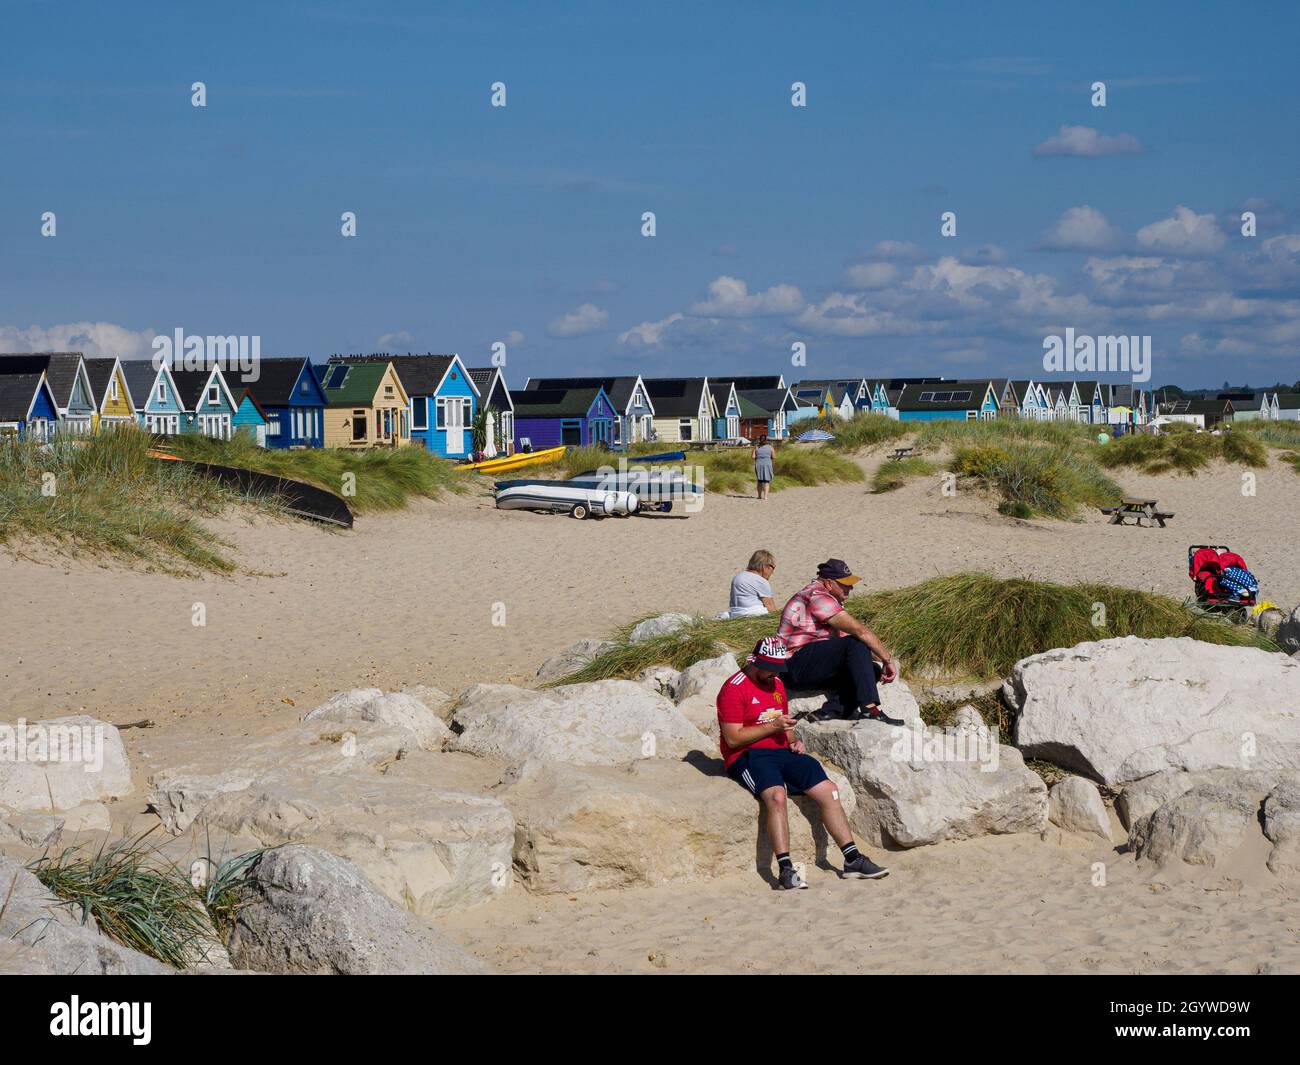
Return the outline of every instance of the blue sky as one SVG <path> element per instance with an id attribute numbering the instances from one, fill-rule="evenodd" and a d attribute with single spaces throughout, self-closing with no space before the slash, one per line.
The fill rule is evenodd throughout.
<path id="1" fill-rule="evenodd" d="M 1295 5 L 1205 8 L 1183 4 L 796 4 L 52 3 L 5 0 L 0 92 L 0 350 L 70 347 L 145 356 L 152 333 L 260 334 L 264 353 L 452 350 L 481 365 L 495 340 L 508 342 L 508 379 L 558 372 L 782 372 L 794 376 L 1035 374 L 1047 333 L 1153 335 L 1153 384 L 1300 379 L 1300 152 Z M 793 342 L 807 344 L 807 370 L 789 367 Z M 358 236 L 340 236 L 341 212 L 356 211 Z M 1242 237 L 1240 213 L 1255 210 L 1259 234 Z M 1107 107 L 1090 106 L 1090 85 L 1107 82 Z M 191 107 L 192 82 L 207 83 L 207 108 Z M 806 82 L 808 107 L 791 107 L 792 82 Z M 507 84 L 507 107 L 490 107 L 492 82 Z M 957 236 L 940 236 L 942 212 L 957 213 Z M 642 212 L 656 212 L 657 236 L 641 236 Z M 57 214 L 57 237 L 40 235 L 44 211 Z"/>

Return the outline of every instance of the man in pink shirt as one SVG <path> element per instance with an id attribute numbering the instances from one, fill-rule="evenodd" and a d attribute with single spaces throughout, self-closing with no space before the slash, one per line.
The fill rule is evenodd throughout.
<path id="1" fill-rule="evenodd" d="M 843 560 L 831 559 L 819 565 L 815 579 L 790 598 L 783 610 L 777 634 L 792 651 L 786 678 L 789 687 L 796 690 L 833 690 L 839 697 L 842 717 L 852 720 L 873 720 L 893 725 L 903 725 L 903 720 L 886 715 L 880 707 L 877 682 L 890 683 L 898 676 L 894 658 L 870 627 L 854 618 L 843 606 L 858 579 Z M 833 715 L 820 711 L 814 716 L 822 720 Z"/>

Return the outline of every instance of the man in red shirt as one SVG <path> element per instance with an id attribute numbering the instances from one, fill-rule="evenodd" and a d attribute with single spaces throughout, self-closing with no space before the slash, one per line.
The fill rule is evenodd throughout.
<path id="1" fill-rule="evenodd" d="M 789 738 L 796 724 L 787 714 L 788 704 L 780 675 L 786 671 L 790 655 L 786 643 L 775 636 L 760 640 L 745 665 L 722 685 L 716 700 L 720 729 L 720 748 L 728 774 L 748 789 L 763 804 L 769 838 L 778 863 L 778 882 L 781 889 L 807 888 L 789 856 L 789 832 L 786 805 L 788 793 L 809 795 L 817 803 L 825 829 L 840 847 L 844 857 L 844 877 L 877 879 L 889 874 L 857 849 L 835 788 L 818 760 L 807 754 L 801 741 Z"/>
<path id="2" fill-rule="evenodd" d="M 838 694 L 842 716 L 851 720 L 873 720 L 892 725 L 904 725 L 903 720 L 886 715 L 880 706 L 877 682 L 890 683 L 898 676 L 896 662 L 875 633 L 842 607 L 859 579 L 841 559 L 829 559 L 818 567 L 817 578 L 791 597 L 783 609 L 777 633 L 792 650 L 787 679 L 794 690 L 833 690 Z M 814 716 L 821 721 L 832 715 L 820 711 Z"/>

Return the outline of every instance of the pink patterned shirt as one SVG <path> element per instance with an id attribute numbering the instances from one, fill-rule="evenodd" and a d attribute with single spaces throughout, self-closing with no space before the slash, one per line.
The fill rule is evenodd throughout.
<path id="1" fill-rule="evenodd" d="M 841 603 L 818 581 L 814 581 L 803 588 L 789 600 L 783 610 L 776 635 L 785 641 L 792 652 L 812 642 L 840 637 L 846 634 L 828 625 L 828 621 L 843 610 Z"/>

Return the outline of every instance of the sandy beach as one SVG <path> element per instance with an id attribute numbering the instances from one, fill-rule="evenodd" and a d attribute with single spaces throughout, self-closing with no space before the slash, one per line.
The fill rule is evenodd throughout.
<path id="1" fill-rule="evenodd" d="M 973 492 L 944 497 L 937 478 L 877 496 L 864 484 L 788 489 L 766 500 L 711 494 L 699 514 L 581 522 L 550 515 L 497 511 L 481 493 L 416 504 L 398 513 L 360 517 L 351 532 L 334 532 L 305 523 L 234 516 L 212 523 L 241 567 L 235 575 L 187 579 L 54 556 L 39 562 L 0 554 L 0 581 L 9 622 L 0 670 L 9 714 L 45 714 L 84 707 L 114 723 L 147 716 L 161 723 L 191 719 L 217 736 L 287 719 L 342 688 L 428 684 L 453 693 L 478 680 L 529 682 L 540 660 L 580 638 L 604 636 L 621 623 L 668 610 L 711 614 L 725 607 L 729 580 L 758 546 L 771 550 L 779 561 L 773 584 L 779 600 L 798 589 L 826 556 L 845 557 L 875 587 L 905 586 L 939 574 L 971 570 L 1067 582 L 1093 580 L 1187 597 L 1186 548 L 1191 543 L 1228 544 L 1243 554 L 1261 579 L 1263 596 L 1289 607 L 1300 601 L 1300 570 L 1294 559 L 1300 476 L 1275 461 L 1257 474 L 1256 495 L 1242 496 L 1242 470 L 1219 465 L 1194 477 L 1123 474 L 1120 483 L 1177 514 L 1167 529 L 1111 525 L 1095 511 L 1077 522 L 1010 520 Z M 192 625 L 196 603 L 206 611 L 206 625 Z M 860 459 L 869 472 L 882 460 L 878 454 Z"/>
<path id="2" fill-rule="evenodd" d="M 1228 544 L 1246 556 L 1269 598 L 1289 607 L 1300 598 L 1294 548 L 1300 477 L 1276 462 L 1259 473 L 1256 495 L 1243 497 L 1241 470 L 1219 466 L 1196 477 L 1123 475 L 1127 490 L 1156 498 L 1177 516 L 1167 530 L 1111 526 L 1097 513 L 1077 522 L 1021 521 L 998 516 L 989 500 L 969 491 L 945 498 L 936 479 L 877 496 L 864 484 L 786 490 L 761 503 L 751 498 L 710 495 L 699 514 L 597 522 L 496 510 L 480 491 L 388 515 L 361 517 L 352 532 L 333 532 L 304 523 L 232 514 L 214 523 L 241 568 L 233 576 L 186 579 L 50 555 L 24 544 L 0 558 L 7 625 L 0 669 L 7 720 L 84 710 L 117 725 L 149 718 L 157 727 L 123 732 L 140 790 L 113 808 L 115 824 L 142 824 L 145 780 L 176 745 L 273 732 L 341 689 L 427 684 L 455 693 L 476 681 L 530 682 L 538 662 L 579 638 L 605 635 L 616 626 L 666 609 L 712 613 L 724 606 L 729 577 L 758 546 L 776 553 L 778 599 L 794 591 L 827 555 L 844 556 L 877 587 L 908 585 L 936 574 L 975 569 L 1056 581 L 1097 580 L 1186 597 L 1185 551 L 1189 542 Z M 537 897 L 516 885 L 497 901 L 440 919 L 439 926 L 492 967 L 508 972 L 1090 972 L 1099 973 L 1300 971 L 1300 900 L 1293 883 L 1257 876 L 1258 860 L 1199 879 L 1162 882 L 1134 863 L 1117 822 L 1111 844 L 1048 833 L 985 838 L 877 855 L 895 870 L 884 882 L 841 881 L 830 869 L 809 868 L 810 891 L 780 894 L 751 868 L 704 883 Z M 190 624 L 197 603 L 206 611 L 206 626 Z M 1095 886 L 1096 862 L 1105 864 L 1107 886 Z M 881 457 L 860 459 L 869 473 Z"/>

